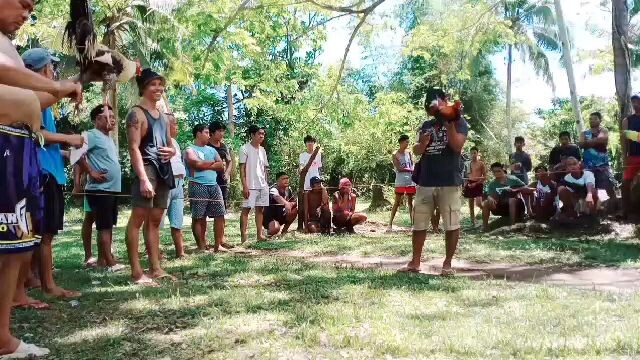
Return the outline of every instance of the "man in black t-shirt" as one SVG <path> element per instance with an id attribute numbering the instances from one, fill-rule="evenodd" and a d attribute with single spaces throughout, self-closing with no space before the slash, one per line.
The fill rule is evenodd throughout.
<path id="1" fill-rule="evenodd" d="M 217 183 L 221 189 L 225 206 L 225 210 L 229 208 L 229 180 L 235 164 L 230 151 L 222 141 L 227 127 L 222 123 L 217 121 L 211 123 L 209 126 L 210 139 L 207 145 L 214 148 L 217 151 L 221 158 L 225 163 L 225 171 L 217 171 Z"/>
<path id="2" fill-rule="evenodd" d="M 268 236 L 273 236 L 278 234 L 282 230 L 283 235 L 287 232 L 290 226 L 295 220 L 298 214 L 297 203 L 292 191 L 289 186 L 289 176 L 283 172 L 277 173 L 277 183 L 270 189 L 269 196 L 269 206 L 264 210 L 263 225 L 268 231 Z"/>
<path id="3" fill-rule="evenodd" d="M 556 181 L 560 181 L 566 174 L 565 169 L 565 160 L 572 157 L 580 161 L 582 160 L 580 149 L 577 145 L 571 143 L 571 134 L 567 131 L 563 131 L 559 133 L 559 138 L 560 144 L 554 147 L 551 151 L 549 157 L 549 167 L 551 171 L 556 172 L 554 178 Z"/>
<path id="4" fill-rule="evenodd" d="M 457 248 L 460 232 L 461 187 L 463 183 L 463 163 L 461 157 L 462 148 L 466 140 L 468 132 L 468 125 L 460 111 L 456 111 L 456 117 L 448 121 L 442 113 L 448 107 L 446 94 L 440 93 L 436 101 L 425 100 L 425 109 L 428 115 L 435 116 L 435 120 L 428 120 L 423 123 L 419 131 L 416 144 L 413 148 L 414 155 L 421 157 L 415 168 L 413 178 L 417 185 L 414 208 L 414 222 L 412 235 L 413 253 L 412 260 L 399 271 L 414 272 L 419 272 L 421 263 L 422 251 L 426 237 L 426 231 L 436 208 L 440 209 L 445 232 L 446 253 L 442 269 L 442 275 L 452 275 L 451 262 Z"/>

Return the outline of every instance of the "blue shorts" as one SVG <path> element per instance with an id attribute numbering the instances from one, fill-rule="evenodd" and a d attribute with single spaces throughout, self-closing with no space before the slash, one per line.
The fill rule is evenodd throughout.
<path id="1" fill-rule="evenodd" d="M 37 156 L 37 149 L 36 142 L 32 139 L 30 131 L 0 125 L 0 165 L 0 189 L 3 189 L 3 194 L 0 198 L 0 254 L 25 252 L 31 250 L 39 244 L 40 240 L 35 237 L 34 228 L 40 225 L 43 214 L 44 202 L 40 185 L 40 177 L 41 173 Z"/>
<path id="2" fill-rule="evenodd" d="M 176 177 L 175 180 L 176 187 L 170 190 L 169 203 L 167 211 L 167 215 L 169 219 L 170 227 L 174 229 L 179 229 L 180 231 L 183 227 L 184 209 L 184 179 Z M 164 224 L 164 216 L 163 218 L 163 226 Z"/>

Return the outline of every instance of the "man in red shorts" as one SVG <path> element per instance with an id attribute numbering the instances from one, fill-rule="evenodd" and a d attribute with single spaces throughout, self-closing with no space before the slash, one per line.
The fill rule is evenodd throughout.
<path id="1" fill-rule="evenodd" d="M 640 171 L 640 143 L 632 141 L 627 139 L 623 139 L 621 144 L 625 167 L 622 186 L 622 217 L 627 219 L 631 205 L 631 188 L 634 180 Z M 634 113 L 626 117 L 622 122 L 621 132 L 627 130 L 640 131 L 640 95 L 632 95 L 631 100 Z"/>
<path id="2" fill-rule="evenodd" d="M 409 142 L 409 136 L 403 133 L 398 140 L 399 148 L 392 156 L 392 160 L 396 174 L 395 179 L 395 201 L 392 209 L 387 231 L 392 231 L 394 218 L 399 207 L 402 203 L 403 198 L 406 194 L 408 208 L 410 217 L 413 223 L 413 198 L 416 192 L 415 184 L 411 179 L 414 168 L 414 159 L 412 153 L 408 150 Z"/>
<path id="3" fill-rule="evenodd" d="M 468 178 L 465 182 L 463 190 L 463 196 L 468 199 L 471 220 L 474 228 L 476 227 L 475 206 L 476 206 L 482 210 L 482 206 L 484 186 L 486 175 L 486 165 L 480 158 L 479 149 L 475 146 L 470 149 L 471 157 L 471 161 L 469 165 L 469 169 Z"/>

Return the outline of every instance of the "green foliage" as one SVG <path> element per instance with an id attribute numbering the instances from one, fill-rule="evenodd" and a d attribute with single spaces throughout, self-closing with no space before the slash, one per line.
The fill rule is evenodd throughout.
<path id="1" fill-rule="evenodd" d="M 546 162 L 551 149 L 557 144 L 558 134 L 562 131 L 569 131 L 572 135 L 572 139 L 575 141 L 580 138 L 576 128 L 576 123 L 572 108 L 570 98 L 553 99 L 553 108 L 546 110 L 537 110 L 537 114 L 544 122 L 538 126 L 534 127 L 530 133 L 531 138 L 540 146 L 541 161 Z M 580 100 L 583 118 L 588 121 L 589 114 L 593 112 L 600 112 L 603 116 L 602 126 L 606 127 L 609 132 L 609 151 L 612 162 L 613 168 L 617 170 L 621 169 L 620 156 L 620 149 L 619 130 L 617 118 L 617 103 L 613 100 L 608 100 L 596 97 L 581 97 Z"/>

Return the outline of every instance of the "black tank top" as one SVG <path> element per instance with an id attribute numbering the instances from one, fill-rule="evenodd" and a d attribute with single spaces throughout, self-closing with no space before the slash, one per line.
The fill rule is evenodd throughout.
<path id="1" fill-rule="evenodd" d="M 175 180 L 173 176 L 173 172 L 169 161 L 165 162 L 161 161 L 159 154 L 159 147 L 165 147 L 172 146 L 167 143 L 168 130 L 167 129 L 167 120 L 161 112 L 158 118 L 153 117 L 151 113 L 146 109 L 140 106 L 135 106 L 144 112 L 147 122 L 147 131 L 142 137 L 140 143 L 139 148 L 143 161 L 144 165 L 153 165 L 164 182 L 171 188 L 175 188 Z"/>
<path id="2" fill-rule="evenodd" d="M 628 129 L 635 131 L 640 131 L 640 115 L 633 114 L 627 117 L 628 121 Z M 628 141 L 628 152 L 630 156 L 640 156 L 640 143 L 633 141 Z"/>

